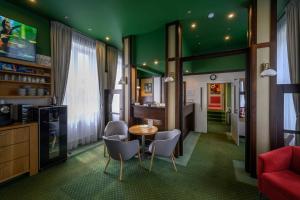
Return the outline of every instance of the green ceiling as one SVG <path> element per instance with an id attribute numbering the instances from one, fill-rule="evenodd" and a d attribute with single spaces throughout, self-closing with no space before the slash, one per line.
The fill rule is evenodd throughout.
<path id="1" fill-rule="evenodd" d="M 284 10 L 289 1 L 290 0 L 277 0 L 277 15 L 278 19 L 283 15 L 285 11 Z"/>
<path id="2" fill-rule="evenodd" d="M 109 36 L 113 39 L 109 42 L 119 48 L 122 48 L 121 37 L 128 35 L 137 35 L 150 32 L 162 27 L 167 23 L 176 20 L 180 20 L 188 24 L 190 20 L 195 20 L 199 21 L 199 35 L 204 46 L 208 46 L 212 48 L 201 47 L 197 50 L 192 46 L 192 51 L 209 51 L 212 49 L 227 47 L 222 44 L 222 37 L 230 27 L 233 37 L 232 42 L 234 45 L 244 41 L 247 28 L 247 4 L 248 0 L 219 0 L 215 1 L 209 0 L 129 0 L 88 0 L 84 1 L 80 0 L 36 0 L 36 3 L 32 3 L 28 0 L 6 0 L 33 10 L 47 17 L 61 21 L 96 39 L 104 40 L 105 36 Z M 229 23 L 226 19 L 226 15 L 230 12 L 237 12 L 237 18 Z M 206 15 L 210 12 L 215 12 L 215 19 L 209 21 Z M 196 40 L 194 35 L 186 35 L 189 41 Z M 191 14 L 186 13 L 191 9 Z M 68 15 L 68 19 L 63 18 Z"/>

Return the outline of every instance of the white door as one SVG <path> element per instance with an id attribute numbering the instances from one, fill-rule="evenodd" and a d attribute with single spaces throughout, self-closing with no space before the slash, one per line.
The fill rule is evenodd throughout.
<path id="1" fill-rule="evenodd" d="M 188 102 L 194 102 L 195 104 L 195 132 L 206 133 L 207 133 L 207 83 L 203 83 L 196 81 L 191 81 L 187 83 L 186 100 Z"/>
<path id="2" fill-rule="evenodd" d="M 239 146 L 239 80 L 237 79 L 235 79 L 233 85 L 232 83 L 233 99 L 233 107 L 231 115 L 231 129 L 232 137 L 237 146 L 238 144 Z"/>

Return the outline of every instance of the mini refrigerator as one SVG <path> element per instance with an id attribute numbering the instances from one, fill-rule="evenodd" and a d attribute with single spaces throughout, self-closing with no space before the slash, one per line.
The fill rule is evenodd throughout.
<path id="1" fill-rule="evenodd" d="M 67 160 L 67 106 L 47 106 L 43 107 L 39 107 L 35 109 L 35 116 L 37 119 L 39 126 L 39 168 L 40 170 L 51 166 L 64 161 Z"/>

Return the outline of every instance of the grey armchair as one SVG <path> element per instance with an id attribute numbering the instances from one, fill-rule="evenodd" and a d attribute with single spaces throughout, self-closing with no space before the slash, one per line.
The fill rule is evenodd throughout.
<path id="1" fill-rule="evenodd" d="M 171 131 L 158 132 L 155 136 L 155 138 L 153 142 L 151 143 L 149 147 L 149 151 L 152 153 L 150 166 L 149 171 L 151 171 L 153 163 L 154 156 L 166 157 L 171 159 L 175 170 L 176 172 L 177 170 L 175 162 L 175 157 L 173 153 L 180 136 L 181 132 L 180 130 L 175 129 Z"/>
<path id="2" fill-rule="evenodd" d="M 127 124 L 123 121 L 109 121 L 104 130 L 104 136 L 108 138 L 111 137 L 112 139 L 116 139 L 121 140 L 123 141 L 128 139 L 128 128 Z M 106 146 L 104 143 L 104 158 L 106 155 Z"/>
<path id="3" fill-rule="evenodd" d="M 106 172 L 106 170 L 109 164 L 111 159 L 117 160 L 120 161 L 120 171 L 119 180 L 122 181 L 123 171 L 123 162 L 130 159 L 136 155 L 137 154 L 138 156 L 140 165 L 142 165 L 141 162 L 140 149 L 138 140 L 126 141 L 126 142 L 118 140 L 119 139 L 112 139 L 112 137 L 108 138 L 107 137 L 103 137 L 108 150 L 109 158 L 105 167 L 104 172 L 105 174 Z"/>

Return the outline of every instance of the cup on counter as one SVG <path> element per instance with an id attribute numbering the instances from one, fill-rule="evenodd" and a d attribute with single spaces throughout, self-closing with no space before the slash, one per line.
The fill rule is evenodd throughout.
<path id="1" fill-rule="evenodd" d="M 48 89 L 43 90 L 45 91 L 45 95 L 48 95 L 49 97 L 50 93 Z"/>
<path id="2" fill-rule="evenodd" d="M 11 75 L 11 80 L 16 81 L 16 75 Z"/>
<path id="3" fill-rule="evenodd" d="M 147 120 L 148 122 L 148 127 L 151 128 L 153 127 L 153 119 L 149 119 Z"/>
<path id="4" fill-rule="evenodd" d="M 45 92 L 46 91 L 42 88 L 38 88 L 37 91 L 37 96 L 44 96 Z"/>
<path id="5" fill-rule="evenodd" d="M 29 96 L 36 96 L 37 95 L 37 91 L 36 88 L 28 88 L 28 90 L 27 91 Z"/>
<path id="6" fill-rule="evenodd" d="M 26 89 L 24 88 L 19 88 L 18 91 L 18 95 L 21 96 L 26 96 Z"/>
<path id="7" fill-rule="evenodd" d="M 7 74 L 4 75 L 4 80 L 6 81 L 10 80 L 10 76 Z"/>
<path id="8" fill-rule="evenodd" d="M 23 76 L 22 79 L 23 82 L 27 82 L 27 76 Z"/>

